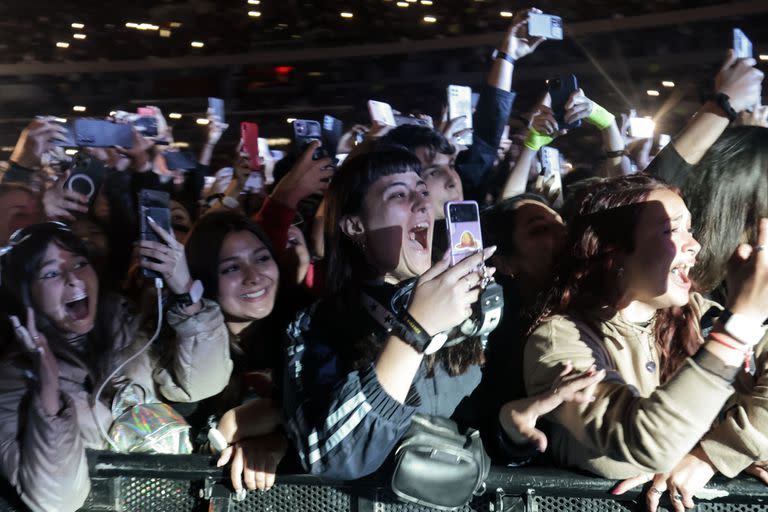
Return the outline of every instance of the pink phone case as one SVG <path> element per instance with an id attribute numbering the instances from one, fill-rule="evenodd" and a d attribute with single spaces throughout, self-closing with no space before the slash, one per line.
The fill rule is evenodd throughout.
<path id="1" fill-rule="evenodd" d="M 478 204 L 474 201 L 453 201 L 445 204 L 445 215 L 448 234 L 451 264 L 454 265 L 483 248 L 482 236 Z"/>

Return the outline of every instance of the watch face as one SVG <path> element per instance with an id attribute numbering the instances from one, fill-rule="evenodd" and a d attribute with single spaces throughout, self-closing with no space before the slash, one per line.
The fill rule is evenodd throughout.
<path id="1" fill-rule="evenodd" d="M 428 355 L 437 352 L 446 342 L 448 338 L 446 333 L 439 333 L 433 337 L 431 341 L 424 351 L 424 354 Z"/>

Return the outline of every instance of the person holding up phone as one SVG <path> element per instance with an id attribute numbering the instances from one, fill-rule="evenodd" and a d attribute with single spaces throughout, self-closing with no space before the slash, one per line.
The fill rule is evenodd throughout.
<path id="1" fill-rule="evenodd" d="M 55 221 L 29 226 L 14 235 L 0 258 L 5 313 L 12 339 L 5 339 L 0 366 L 0 434 L 5 441 L 0 448 L 0 471 L 33 510 L 64 512 L 80 509 L 90 490 L 85 449 L 105 449 L 115 442 L 107 433 L 116 417 L 122 413 L 118 406 L 125 394 L 139 387 L 146 403 L 164 399 L 179 402 L 197 401 L 220 391 L 226 384 L 232 369 L 225 323 L 218 304 L 196 297 L 170 307 L 166 317 L 174 336 L 157 342 L 160 352 L 140 351 L 152 336 L 132 307 L 121 297 L 109 292 L 97 276 L 84 243 L 66 226 Z M 140 254 L 156 259 L 151 268 L 161 274 L 167 288 L 177 297 L 188 291 L 191 281 L 181 245 L 169 233 L 151 224 L 164 243 L 141 242 Z M 135 355 L 130 365 L 122 364 Z"/>

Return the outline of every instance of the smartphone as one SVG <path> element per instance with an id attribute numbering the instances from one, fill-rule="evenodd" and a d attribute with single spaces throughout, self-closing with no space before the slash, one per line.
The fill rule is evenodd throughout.
<path id="1" fill-rule="evenodd" d="M 456 131 L 472 128 L 472 119 L 473 115 L 472 108 L 472 88 L 467 86 L 449 85 L 447 89 L 448 121 L 461 117 L 463 118 L 455 127 Z M 455 139 L 460 144 L 467 146 L 472 145 L 472 134 L 470 130 Z"/>
<path id="2" fill-rule="evenodd" d="M 569 98 L 573 92 L 578 91 L 578 83 L 575 75 L 570 75 L 553 78 L 548 81 L 548 89 L 551 99 L 551 106 L 557 122 L 560 129 L 572 129 L 581 126 L 581 120 L 575 122 L 570 124 L 565 123 L 564 117 L 565 115 L 565 106 Z"/>
<path id="3" fill-rule="evenodd" d="M 634 138 L 645 139 L 653 138 L 655 129 L 655 123 L 652 119 L 636 117 L 634 117 L 629 120 L 629 135 Z"/>
<path id="4" fill-rule="evenodd" d="M 294 149 L 297 155 L 301 155 L 309 144 L 314 140 L 322 141 L 322 130 L 319 122 L 313 120 L 297 119 L 293 123 L 293 129 Z M 327 150 L 321 146 L 314 151 L 313 160 L 317 160 L 328 155 Z"/>
<path id="5" fill-rule="evenodd" d="M 382 125 L 391 126 L 397 126 L 395 120 L 393 111 L 390 104 L 373 100 L 368 100 L 368 108 L 371 121 Z"/>
<path id="6" fill-rule="evenodd" d="M 418 117 L 410 116 L 398 115 L 394 116 L 396 126 L 407 125 L 405 124 L 412 125 L 422 126 L 426 127 L 433 128 L 432 122 L 428 119 L 423 119 Z"/>
<path id="7" fill-rule="evenodd" d="M 745 35 L 743 31 L 738 28 L 733 28 L 733 48 L 738 59 L 745 59 L 753 57 L 753 48 L 752 43 L 749 38 Z"/>
<path id="8" fill-rule="evenodd" d="M 208 97 L 208 110 L 217 117 L 218 121 L 224 122 L 224 103 L 223 99 L 214 97 Z"/>
<path id="9" fill-rule="evenodd" d="M 554 174 L 561 174 L 561 167 L 560 152 L 555 148 L 549 146 L 545 146 L 540 149 L 539 156 L 542 169 L 541 175 L 548 178 Z"/>
<path id="10" fill-rule="evenodd" d="M 533 13 L 529 15 L 528 26 L 528 35 L 534 37 L 543 37 L 548 39 L 561 40 L 563 39 L 563 32 L 562 21 L 559 16 L 544 14 L 537 14 Z"/>
<path id="11" fill-rule="evenodd" d="M 180 170 L 187 171 L 197 169 L 198 163 L 190 151 L 167 151 L 163 153 L 165 159 L 167 168 L 170 170 Z"/>
<path id="12" fill-rule="evenodd" d="M 155 190 L 145 189 L 139 192 L 138 199 L 139 213 L 140 235 L 141 240 L 160 242 L 164 243 L 149 224 L 148 217 L 152 217 L 156 224 L 172 234 L 171 217 L 169 206 L 169 193 Z M 161 278 L 160 274 L 152 270 L 142 268 L 142 275 L 148 278 Z M 147 260 L 157 263 L 158 261 L 152 258 Z"/>
<path id="13" fill-rule="evenodd" d="M 473 112 L 474 112 L 477 107 L 478 102 L 479 100 L 480 94 L 476 92 L 472 92 L 471 99 L 472 108 Z"/>
<path id="14" fill-rule="evenodd" d="M 250 162 L 250 166 L 252 170 L 260 168 L 259 150 L 258 145 L 258 124 L 251 122 L 241 122 L 240 126 L 241 130 L 241 136 L 242 148 L 248 154 Z"/>
<path id="15" fill-rule="evenodd" d="M 73 121 L 72 127 L 75 146 L 82 147 L 111 147 L 118 146 L 128 149 L 133 147 L 133 137 L 131 126 L 126 124 L 120 124 L 105 120 L 86 118 L 78 118 Z"/>
<path id="16" fill-rule="evenodd" d="M 263 191 L 264 185 L 264 176 L 261 171 L 252 171 L 246 181 L 243 187 L 243 191 L 247 193 L 258 193 Z"/>
<path id="17" fill-rule="evenodd" d="M 331 158 L 335 157 L 339 141 L 343 133 L 343 123 L 338 119 L 329 115 L 324 115 L 321 133 L 321 137 L 323 145 L 322 146 Z"/>
<path id="18" fill-rule="evenodd" d="M 478 204 L 474 201 L 449 201 L 444 205 L 448 241 L 449 245 L 451 265 L 454 265 L 483 248 Z"/>
<path id="19" fill-rule="evenodd" d="M 73 191 L 85 195 L 89 201 L 89 208 L 92 207 L 99 189 L 103 180 L 105 171 L 104 167 L 100 161 L 82 153 L 78 153 L 73 160 L 73 164 L 70 170 L 70 174 L 64 184 L 66 190 Z"/>

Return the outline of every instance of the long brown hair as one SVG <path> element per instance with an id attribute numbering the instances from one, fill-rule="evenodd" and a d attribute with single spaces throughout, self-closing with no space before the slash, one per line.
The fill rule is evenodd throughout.
<path id="1" fill-rule="evenodd" d="M 646 201 L 651 192 L 662 189 L 677 190 L 650 176 L 639 174 L 603 180 L 584 189 L 577 201 L 577 206 L 569 226 L 569 240 L 556 272 L 555 286 L 544 301 L 534 325 L 548 315 L 568 313 L 583 318 L 596 309 L 615 310 L 622 293 L 619 254 L 634 252 L 634 237 L 642 210 L 638 205 Z M 680 308 L 674 307 L 656 311 L 654 334 L 661 363 L 660 373 L 662 382 L 666 381 L 680 366 L 687 357 L 695 352 L 700 343 L 698 320 L 688 305 Z"/>

